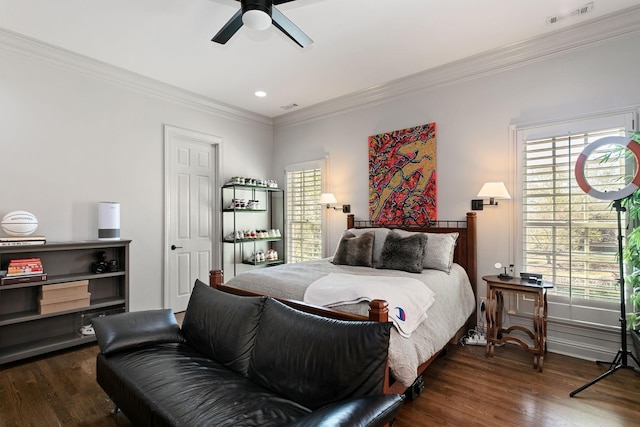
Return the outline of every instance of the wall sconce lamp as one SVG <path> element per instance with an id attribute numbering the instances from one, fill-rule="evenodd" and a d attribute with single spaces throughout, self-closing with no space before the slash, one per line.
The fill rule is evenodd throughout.
<path id="1" fill-rule="evenodd" d="M 333 204 L 337 204 L 338 202 L 333 193 L 321 193 L 319 204 L 326 205 L 326 209 L 342 210 L 343 213 L 350 213 L 350 205 L 342 205 L 341 207 L 331 206 Z"/>
<path id="2" fill-rule="evenodd" d="M 483 206 L 488 205 L 495 206 L 499 205 L 496 199 L 511 199 L 510 195 L 505 186 L 504 182 L 486 182 L 482 187 L 480 191 L 477 195 L 480 199 L 475 199 L 471 201 L 471 210 L 483 210 Z M 489 204 L 484 204 L 484 201 L 482 199 L 485 199 L 489 197 Z"/>

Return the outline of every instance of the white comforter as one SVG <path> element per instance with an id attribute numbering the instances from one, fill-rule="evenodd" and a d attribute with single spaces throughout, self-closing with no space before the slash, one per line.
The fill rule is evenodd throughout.
<path id="1" fill-rule="evenodd" d="M 407 387 L 415 380 L 418 367 L 429 359 L 446 344 L 465 323 L 475 307 L 475 298 L 467 275 L 463 268 L 454 263 L 450 274 L 437 270 L 424 270 L 419 274 L 393 270 L 387 270 L 331 264 L 331 257 L 326 259 L 259 269 L 241 274 L 230 280 L 226 284 L 272 296 L 293 299 L 302 301 L 306 288 L 313 282 L 331 273 L 339 273 L 393 277 L 407 277 L 420 280 L 433 292 L 435 301 L 427 311 L 428 318 L 407 338 L 402 337 L 395 328 L 392 329 L 389 350 L 389 362 L 394 378 Z M 340 306 L 341 310 L 364 315 L 368 315 L 368 303 L 362 303 L 354 305 Z M 392 279 L 389 286 L 393 286 Z"/>

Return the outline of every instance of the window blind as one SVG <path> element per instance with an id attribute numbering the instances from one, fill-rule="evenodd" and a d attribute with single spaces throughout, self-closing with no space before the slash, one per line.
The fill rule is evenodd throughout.
<path id="1" fill-rule="evenodd" d="M 522 233 L 523 271 L 539 272 L 556 285 L 550 294 L 574 304 L 605 307 L 619 302 L 617 244 L 617 214 L 610 201 L 596 199 L 581 191 L 575 179 L 574 171 L 576 159 L 588 144 L 605 136 L 625 136 L 623 127 L 605 130 L 526 140 L 523 147 L 522 172 Z M 624 186 L 626 161 L 625 156 L 613 155 L 606 161 L 602 158 L 590 158 L 587 162 L 590 172 L 589 183 L 607 183 Z M 624 214 L 622 228 L 626 228 Z"/>
<path id="2" fill-rule="evenodd" d="M 312 167 L 299 170 L 286 171 L 287 199 L 286 205 L 287 225 L 287 262 L 294 263 L 322 258 L 323 251 L 322 220 L 322 210 L 320 205 L 318 204 L 322 190 L 323 174 L 321 167 Z"/>

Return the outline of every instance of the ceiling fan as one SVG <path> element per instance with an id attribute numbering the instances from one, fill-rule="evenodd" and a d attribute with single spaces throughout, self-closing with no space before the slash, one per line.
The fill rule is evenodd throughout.
<path id="1" fill-rule="evenodd" d="M 267 29 L 272 23 L 280 30 L 297 44 L 303 48 L 313 43 L 313 40 L 310 38 L 274 6 L 295 0 L 238 0 L 241 4 L 241 9 L 237 12 L 232 17 L 213 38 L 212 41 L 217 43 L 224 44 L 241 28 L 243 24 L 252 29 L 261 30 Z"/>

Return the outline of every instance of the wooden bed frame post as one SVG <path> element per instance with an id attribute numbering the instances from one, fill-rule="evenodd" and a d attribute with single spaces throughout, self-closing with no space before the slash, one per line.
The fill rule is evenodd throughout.
<path id="1" fill-rule="evenodd" d="M 475 243 L 467 246 L 467 271 L 474 290 L 476 289 L 477 275 L 477 246 Z M 472 241 L 476 243 L 477 235 L 477 216 L 476 212 L 467 212 L 466 216 L 467 218 L 467 232 Z"/>
<path id="2" fill-rule="evenodd" d="M 348 214 L 347 217 L 347 229 L 349 229 L 354 228 L 355 222 L 355 218 L 354 214 Z"/>
<path id="3" fill-rule="evenodd" d="M 467 271 L 476 301 L 476 307 L 477 305 L 477 216 L 476 212 L 467 212 L 467 234 L 468 232 L 467 241 L 471 243 L 467 245 Z M 477 325 L 477 313 L 474 311 L 467 323 L 469 328 L 474 330 Z"/>
<path id="4" fill-rule="evenodd" d="M 210 273 L 210 283 L 209 283 L 211 287 L 217 288 L 224 283 L 223 274 L 223 270 L 211 270 Z"/>
<path id="5" fill-rule="evenodd" d="M 384 300 L 375 299 L 375 300 L 370 301 L 369 306 L 369 320 L 379 322 L 389 322 L 388 315 L 388 303 Z"/>

